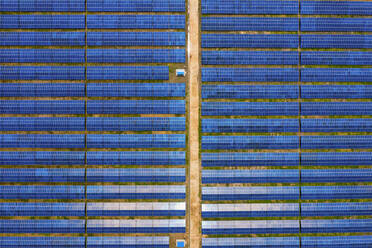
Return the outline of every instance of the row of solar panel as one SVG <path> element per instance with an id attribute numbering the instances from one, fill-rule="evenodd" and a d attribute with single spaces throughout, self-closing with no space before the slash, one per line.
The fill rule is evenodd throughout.
<path id="1" fill-rule="evenodd" d="M 297 68 L 225 68 L 218 67 L 214 68 L 202 68 L 202 81 L 205 82 L 297 82 L 301 80 L 301 82 L 372 82 L 372 69 L 368 68 L 301 68 L 301 79 L 299 78 L 300 70 Z M 96 79 L 94 78 L 90 78 L 88 73 L 88 79 Z"/>
<path id="2" fill-rule="evenodd" d="M 23 247 L 38 248 L 42 247 L 55 248 L 86 248 L 84 247 L 93 248 L 125 247 L 128 248 L 142 248 L 146 247 L 161 248 L 169 248 L 169 241 L 170 241 L 168 236 L 153 236 L 149 237 L 143 236 L 138 237 L 130 236 L 112 237 L 108 236 L 102 237 L 95 236 L 84 238 L 85 237 L 72 237 L 44 236 L 24 237 L 20 236 L 14 237 L 10 237 L 2 236 L 0 239 L 0 246 L 8 248 L 19 248 Z M 85 239 L 86 239 L 87 246 L 85 246 Z"/>
<path id="3" fill-rule="evenodd" d="M 162 148 L 185 148 L 186 138 L 184 134 L 131 134 L 127 135 L 119 134 L 91 134 L 87 135 L 79 134 L 68 134 L 64 135 L 50 134 L 0 134 L 0 148 L 86 148 Z M 368 140 L 365 139 L 365 145 L 368 146 Z"/>
<path id="4" fill-rule="evenodd" d="M 2 233 L 85 233 L 85 228 L 88 233 L 166 233 L 184 233 L 186 229 L 185 226 L 185 220 L 177 219 L 161 219 L 155 220 L 153 219 L 149 220 L 145 219 L 129 220 L 106 219 L 104 220 L 40 220 L 10 220 L 0 219 L 0 229 Z"/>
<path id="5" fill-rule="evenodd" d="M 84 165 L 86 160 L 88 165 L 124 165 L 122 164 L 131 165 L 185 165 L 185 152 L 173 151 L 175 152 L 162 152 L 158 151 L 154 152 L 150 151 L 140 151 L 116 152 L 112 151 L 106 152 L 94 151 L 85 153 L 80 151 L 76 152 L 57 152 L 40 151 L 36 152 L 0 152 L 0 165 Z"/>
<path id="6" fill-rule="evenodd" d="M 201 126 L 202 132 L 221 133 L 261 133 L 284 132 L 308 132 L 372 132 L 372 119 L 368 118 L 358 119 L 360 118 L 316 118 L 312 119 L 308 118 L 294 119 L 223 119 L 220 118 L 216 119 L 202 119 Z"/>
<path id="7" fill-rule="evenodd" d="M 186 121 L 184 117 L 104 117 L 89 117 L 85 119 L 84 117 L 0 117 L 0 130 L 3 131 L 84 131 L 85 129 L 89 131 L 184 131 Z"/>
<path id="8" fill-rule="evenodd" d="M 243 248 L 268 248 L 266 247 L 298 248 L 301 242 L 301 247 L 310 248 L 348 248 L 352 247 L 365 248 L 369 248 L 372 244 L 372 236 L 302 236 L 300 241 L 299 237 L 266 237 L 244 238 L 203 238 L 203 248 L 232 248 L 236 247 Z M 0 244 L 2 247 L 13 248 L 28 247 L 35 248 L 46 247 L 55 248 L 64 247 L 85 248 L 85 237 L 55 237 L 51 236 L 45 237 L 24 237 L 20 236 L 16 237 L 4 237 L 0 237 Z M 139 237 L 107 237 L 87 237 L 87 248 L 106 248 L 111 247 L 142 248 L 146 246 L 160 248 L 169 248 L 169 237 L 157 236 L 147 237 L 143 236 Z"/>
<path id="9" fill-rule="evenodd" d="M 86 29 L 84 28 L 93 29 L 185 29 L 185 15 L 86 15 L 88 16 L 82 15 L 0 15 L 0 28 L 3 29 Z"/>
<path id="10" fill-rule="evenodd" d="M 0 45 L 3 46 L 85 46 L 85 44 L 92 46 L 185 46 L 186 41 L 185 38 L 185 32 L 86 32 L 88 33 L 82 32 L 0 32 Z"/>
<path id="11" fill-rule="evenodd" d="M 243 170 L 202 170 L 202 183 L 209 184 L 238 183 L 299 183 L 300 181 L 303 183 L 330 183 L 335 182 L 339 183 L 364 182 L 372 182 L 372 169 L 324 169 L 320 170 L 316 169 L 302 169 L 301 171 L 292 169 L 280 170 Z M 8 175 L 7 171 L 3 171 L 4 177 Z M 8 176 L 9 179 L 4 180 L 10 180 L 10 178 L 19 178 L 16 176 L 10 177 Z M 35 175 L 33 178 L 37 178 Z"/>
<path id="12" fill-rule="evenodd" d="M 115 168 L 107 169 L 89 168 L 86 172 L 86 180 L 85 177 L 85 170 L 76 168 L 71 169 L 63 168 L 24 168 L 20 169 L 1 169 L 2 175 L 1 173 L 0 182 L 86 182 L 84 181 L 91 182 L 185 182 L 185 170 L 180 168 L 167 168 L 149 169 L 145 168 L 129 169 L 113 169 Z"/>
<path id="13" fill-rule="evenodd" d="M 81 80 L 85 79 L 92 80 L 169 80 L 169 66 L 92 66 L 87 66 L 86 68 L 82 66 L 0 66 L 0 79 L 3 80 Z"/>
<path id="14" fill-rule="evenodd" d="M 349 247 L 367 248 L 371 247 L 372 243 L 372 236 L 305 236 L 301 236 L 301 241 L 299 237 L 266 237 L 244 238 L 203 238 L 203 243 L 202 247 L 205 248 L 264 248 L 270 247 L 275 248 L 296 248 L 300 247 L 307 248 L 351 248 Z"/>
<path id="15" fill-rule="evenodd" d="M 184 202 L 152 202 L 130 203 L 84 203 L 39 203 L 10 202 L 6 203 L 0 203 L 0 216 L 77 216 L 82 217 L 86 215 L 89 216 L 185 216 L 186 207 Z"/>
<path id="16" fill-rule="evenodd" d="M 243 133 L 257 133 L 280 132 L 310 132 L 372 132 L 372 120 L 368 118 L 359 119 L 355 118 L 307 119 L 309 118 L 299 120 L 297 119 L 217 119 L 202 119 L 202 132 Z M 101 117 L 87 117 L 87 131 L 185 131 L 185 117 L 109 117 L 105 118 Z M 80 117 L 0 117 L 0 131 L 85 131 L 85 118 Z M 301 121 L 301 130 L 300 126 Z"/>
<path id="17" fill-rule="evenodd" d="M 306 14 L 317 15 L 370 15 L 372 7 L 372 3 L 367 1 L 317 1 L 301 0 L 301 5 L 296 1 L 292 0 L 288 1 L 266 0 L 267 1 L 253 0 L 232 0 L 228 1 L 220 0 L 202 0 L 201 8 L 203 14 L 265 14 L 269 15 L 276 14 L 285 14 L 296 15 L 299 13 L 306 15 Z"/>
<path id="18" fill-rule="evenodd" d="M 91 200 L 106 199 L 148 200 L 149 199 L 165 200 L 174 199 L 185 199 L 186 193 L 185 186 L 179 185 L 137 185 L 133 186 L 121 185 L 99 186 L 86 186 L 86 190 L 84 186 L 78 186 L 64 185 L 54 186 L 16 185 L 8 186 L 0 185 L 1 192 L 0 195 L 1 199 L 19 199 L 23 200 L 36 199 L 53 199 L 76 200 L 82 200 L 87 199 Z"/>
<path id="19" fill-rule="evenodd" d="M 300 85 L 302 86 L 294 85 L 247 85 L 209 84 L 207 85 L 202 85 L 202 98 L 205 99 L 211 98 L 215 99 L 222 98 L 257 99 L 298 99 L 300 95 L 302 99 L 328 98 L 333 99 L 338 99 L 336 98 L 344 99 L 353 98 L 358 99 L 367 98 L 372 98 L 372 85 Z M 12 86 L 10 83 L 8 87 Z M 1 94 L 1 87 L 0 89 L 0 96 Z"/>
<path id="20" fill-rule="evenodd" d="M 85 49 L 0 49 L 0 62 L 3 63 L 85 63 L 86 60 L 89 63 L 185 63 L 185 49 L 87 49 L 86 53 L 87 59 L 85 59 Z"/>
<path id="21" fill-rule="evenodd" d="M 0 0 L 0 11 L 14 12 L 18 11 L 23 12 L 80 12 L 90 11 L 97 12 L 166 12 L 185 12 L 185 0 L 180 0 L 171 1 L 163 0 L 128 0 L 124 2 L 117 0 L 101 1 L 103 0 L 53 0 L 49 1 L 43 0 Z M 84 5 L 86 1 L 87 6 Z"/>
<path id="22" fill-rule="evenodd" d="M 301 146 L 301 149 L 372 149 L 372 136 L 348 136 L 344 135 L 336 136 L 301 136 L 301 141 L 298 136 L 220 136 L 202 136 L 201 143 L 201 149 L 210 149 L 214 150 L 219 149 L 225 150 L 238 149 L 299 149 Z M 115 139 L 118 139 L 113 135 L 112 142 L 104 141 L 98 142 L 93 144 L 93 147 L 97 147 L 102 148 L 98 145 L 102 145 L 106 147 L 126 147 L 120 142 L 116 143 Z M 171 142 L 168 138 L 167 146 L 171 147 L 175 141 Z M 98 136 L 102 139 L 106 138 L 110 140 L 111 136 Z M 0 148 L 4 143 L 0 134 Z M 137 143 L 133 141 L 133 147 L 136 147 Z M 19 147 L 17 143 L 13 146 Z M 183 145 L 179 144 L 179 148 Z M 155 147 L 157 145 L 152 143 Z"/>
<path id="23" fill-rule="evenodd" d="M 86 92 L 86 96 L 91 97 L 185 97 L 185 83 L 89 83 L 86 85 L 83 83 L 0 83 L 0 97 L 84 97 Z M 350 91 L 356 94 L 359 88 L 351 88 Z M 367 87 L 363 89 L 363 85 L 359 90 L 368 91 Z"/>
<path id="24" fill-rule="evenodd" d="M 320 200 L 343 199 L 368 199 L 372 198 L 372 186 L 305 186 L 297 187 L 299 186 L 269 187 L 255 187 L 251 186 L 247 187 L 202 187 L 202 200 L 207 201 L 216 201 L 261 200 L 269 201 L 270 200 Z"/>
<path id="25" fill-rule="evenodd" d="M 173 182 L 185 182 L 185 169 L 181 168 L 128 168 L 124 169 L 112 168 L 88 168 L 87 170 L 78 168 L 20 168 L 2 168 L 1 171 L 0 182 L 86 182 L 92 183 L 97 182 Z M 362 172 L 360 172 L 361 177 L 362 179 Z M 365 175 L 368 175 L 367 170 Z"/>
<path id="26" fill-rule="evenodd" d="M 313 34 L 304 34 L 300 35 L 292 34 L 202 34 L 201 44 L 202 48 L 297 48 L 299 47 L 304 48 L 328 48 L 351 49 L 365 49 L 372 48 L 372 35 L 345 35 Z M 301 36 L 301 42 L 299 41 Z"/>
<path id="27" fill-rule="evenodd" d="M 294 233 L 298 234 L 299 232 L 304 233 L 332 233 L 371 232 L 372 228 L 372 219 L 316 219 L 312 220 L 265 220 L 243 221 L 202 221 L 202 234 L 209 235 L 234 234 L 275 234 Z"/>
<path id="28" fill-rule="evenodd" d="M 177 185 L 155 185 L 147 186 L 141 185 L 131 186 L 121 185 L 99 186 L 87 186 L 86 191 L 84 186 L 68 186 L 64 185 L 60 186 L 10 185 L 0 186 L 1 192 L 1 199 L 49 199 L 80 200 L 87 199 L 92 200 L 115 199 L 147 200 L 150 199 L 185 199 L 185 186 Z M 320 200 L 343 199 L 370 199 L 372 196 L 372 186 L 360 185 L 356 186 L 285 186 L 263 187 L 254 186 L 244 187 L 202 187 L 202 200 L 207 201 L 212 201 L 263 200 L 267 201 L 272 200 Z"/>
<path id="29" fill-rule="evenodd" d="M 214 167 L 225 166 L 298 166 L 301 159 L 301 166 L 309 166 L 348 165 L 372 165 L 372 152 L 302 152 L 301 154 L 297 153 L 260 153 L 201 153 L 202 166 Z"/>
<path id="30" fill-rule="evenodd" d="M 92 183 L 97 182 L 185 182 L 185 170 L 181 168 L 159 168 L 155 169 L 141 168 L 132 169 L 98 168 L 87 168 L 85 180 L 85 170 L 77 168 L 4 168 L 0 170 L 0 182 L 88 182 Z M 369 169 L 324 169 L 320 170 L 316 169 L 307 169 L 297 170 L 286 170 L 203 170 L 202 175 L 202 182 L 207 184 L 228 183 L 297 183 L 301 182 L 306 183 L 335 182 L 372 182 L 372 171 Z"/>
<path id="31" fill-rule="evenodd" d="M 169 248 L 169 237 L 165 236 L 155 236 L 147 237 L 143 236 L 139 237 L 124 237 L 126 236 L 118 237 L 87 237 L 86 242 L 87 246 L 85 246 L 85 237 L 55 237 L 51 236 L 45 237 L 41 236 L 37 237 L 24 237 L 20 236 L 14 237 L 4 237 L 6 236 L 0 238 L 0 244 L 2 247 L 13 248 L 27 247 L 36 248 L 44 247 L 55 248 L 61 247 L 78 248 L 83 248 L 87 247 L 92 248 L 104 248 L 115 247 L 138 248 L 150 247 L 157 248 Z"/>
<path id="32" fill-rule="evenodd" d="M 250 204 L 202 204 L 202 218 L 241 218 L 264 217 L 287 217 L 300 216 L 304 217 L 315 216 L 341 216 L 372 215 L 372 202 L 344 202 L 340 203 L 272 203 Z"/>
<path id="33" fill-rule="evenodd" d="M 88 216 L 185 216 L 185 202 L 157 202 L 153 203 L 149 202 L 133 203 L 92 203 L 88 202 L 86 206 L 84 203 L 38 203 L 10 202 L 6 203 L 0 203 L 0 216 L 85 216 L 85 210 Z M 343 203 L 277 203 L 255 204 L 202 204 L 202 214 L 203 218 L 228 218 L 269 217 L 284 217 L 301 216 L 305 217 L 314 216 L 343 216 L 372 215 L 372 202 L 345 202 Z"/>
<path id="34" fill-rule="evenodd" d="M 86 156 L 88 166 L 89 165 L 181 165 L 185 164 L 185 153 L 176 151 L 172 152 L 144 152 L 140 151 L 120 152 L 115 152 L 111 151 L 103 152 L 99 151 L 93 152 L 87 151 Z M 299 153 L 202 153 L 202 166 L 298 166 L 300 158 Z M 0 165 L 85 165 L 85 152 L 54 152 L 38 151 L 36 152 L 0 152 Z M 304 152 L 300 154 L 302 166 L 344 165 L 372 165 L 372 152 Z"/>
<path id="35" fill-rule="evenodd" d="M 79 100 L 67 100 L 63 101 L 57 100 L 53 101 L 49 100 L 42 101 L 26 100 L 0 100 L 0 114 L 85 114 L 86 110 L 88 114 L 185 114 L 185 100 L 105 100 L 90 100 L 86 102 Z"/>
<path id="36" fill-rule="evenodd" d="M 221 51 L 205 50 L 202 53 L 202 64 L 205 65 L 276 65 L 298 65 L 299 63 L 302 65 L 372 65 L 372 52 L 363 52 L 349 51 L 345 52 L 335 51 L 301 51 L 300 53 L 297 51 L 229 51 L 223 50 Z M 301 60 L 299 58 L 301 53 Z"/>
<path id="37" fill-rule="evenodd" d="M 301 23 L 298 18 L 265 18 L 253 17 L 255 18 L 247 17 L 202 17 L 202 30 L 205 31 L 288 31 L 297 32 L 298 30 L 302 32 L 372 32 L 372 19 L 364 18 L 307 18 L 305 17 L 301 18 Z M 103 28 L 106 28 L 105 23 L 104 24 Z"/>
<path id="38" fill-rule="evenodd" d="M 300 102 L 302 103 L 294 102 L 202 102 L 202 108 L 201 112 L 203 116 L 231 116 L 235 115 L 240 116 L 299 116 L 300 112 L 302 116 L 337 116 L 358 115 L 356 116 L 365 115 L 372 115 L 372 102 Z M 1 106 L 0 111 L 1 113 Z"/>

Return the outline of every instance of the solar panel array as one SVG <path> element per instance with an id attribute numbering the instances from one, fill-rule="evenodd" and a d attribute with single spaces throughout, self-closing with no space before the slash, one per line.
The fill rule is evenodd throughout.
<path id="1" fill-rule="evenodd" d="M 203 248 L 221 247 L 304 247 L 319 248 L 342 247 L 372 247 L 371 198 L 372 132 L 371 109 L 371 46 L 372 3 L 368 1 L 283 0 L 201 0 L 202 92 L 201 110 L 202 219 Z"/>
<path id="2" fill-rule="evenodd" d="M 117 0 L 0 0 L 0 133 L 0 211 L 1 247 L 170 247 L 179 239 L 185 239 L 186 223 L 186 91 L 185 78 L 175 76 L 175 69 L 186 69 L 185 0 L 149 0 L 123 1 Z"/>

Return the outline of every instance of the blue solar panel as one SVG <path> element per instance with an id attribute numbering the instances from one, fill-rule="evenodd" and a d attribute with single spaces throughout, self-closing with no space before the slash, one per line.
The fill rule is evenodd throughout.
<path id="1" fill-rule="evenodd" d="M 224 84 L 215 85 L 210 84 L 206 85 L 202 85 L 202 99 L 213 98 L 221 98 L 258 99 L 297 99 L 299 94 L 299 87 L 294 85 L 230 85 Z"/>
<path id="2" fill-rule="evenodd" d="M 283 132 L 298 132 L 299 128 L 299 121 L 296 119 L 211 119 L 202 119 L 201 127 L 203 132 L 228 133 L 260 133 Z"/>
<path id="3" fill-rule="evenodd" d="M 256 237 L 252 238 L 202 238 L 202 247 L 205 248 L 269 248 L 267 247 L 274 248 L 298 248 L 300 244 L 300 241 L 298 237 Z"/>
<path id="4" fill-rule="evenodd" d="M 301 71 L 301 80 L 304 82 L 361 82 L 372 82 L 372 69 L 368 68 L 302 68 Z"/>
<path id="5" fill-rule="evenodd" d="M 92 97 L 185 97 L 185 83 L 88 83 L 87 86 L 87 96 Z M 1 84 L 0 87 L 1 90 Z"/>
<path id="6" fill-rule="evenodd" d="M 87 152 L 87 164 L 90 165 L 144 165 L 185 165 L 185 152 L 144 152 L 140 151 L 134 152 L 115 152 L 112 151 L 108 152 Z"/>
<path id="7" fill-rule="evenodd" d="M 92 80 L 169 80 L 169 66 L 88 66 L 87 69 L 87 79 Z"/>
<path id="8" fill-rule="evenodd" d="M 220 149 L 224 150 L 239 149 L 298 149 L 299 145 L 299 140 L 298 136 L 222 136 L 202 136 L 201 145 L 201 149 L 210 149 L 215 150 Z"/>
<path id="9" fill-rule="evenodd" d="M 301 119 L 301 131 L 304 132 L 372 132 L 372 119 L 368 118 L 359 119 L 349 118 L 340 119 L 336 118 L 328 119 L 311 119 L 305 118 L 307 119 Z"/>
<path id="10" fill-rule="evenodd" d="M 228 234 L 232 235 L 243 234 L 273 234 L 282 233 L 280 234 L 289 233 L 298 233 L 300 229 L 298 221 L 294 220 L 254 220 L 252 221 L 203 221 L 202 226 L 202 234 L 209 235 L 219 235 Z"/>
<path id="11" fill-rule="evenodd" d="M 284 217 L 299 216 L 299 204 L 295 203 L 283 204 L 277 204 L 202 204 L 202 218 L 246 218 L 269 217 Z"/>
<path id="12" fill-rule="evenodd" d="M 184 131 L 186 121 L 184 117 L 119 117 L 103 118 L 93 117 L 91 118 L 87 118 L 87 130 L 92 131 Z"/>
<path id="13" fill-rule="evenodd" d="M 341 233 L 362 232 L 372 232 L 372 219 L 317 219 L 315 220 L 301 220 L 301 232 L 306 233 Z"/>
<path id="14" fill-rule="evenodd" d="M 97 12 L 102 12 L 100 11 L 107 12 L 185 12 L 185 0 L 174 0 L 170 1 L 158 0 L 128 0 L 124 2 L 120 0 L 111 0 L 107 1 L 97 0 L 87 0 L 87 7 L 88 11 Z"/>
<path id="15" fill-rule="evenodd" d="M 299 60 L 299 55 L 297 51 L 226 51 L 224 50 L 220 51 L 206 50 L 202 50 L 202 64 L 205 65 L 297 65 Z"/>
<path id="16" fill-rule="evenodd" d="M 202 153 L 202 166 L 210 167 L 229 166 L 298 166 L 299 160 L 299 153 Z"/>
<path id="17" fill-rule="evenodd" d="M 202 17 L 202 30 L 205 31 L 297 31 L 298 29 L 299 22 L 298 18 L 275 18 L 245 17 Z"/>
<path id="18" fill-rule="evenodd" d="M 327 152 L 311 153 L 303 152 L 301 158 L 302 165 L 312 166 L 339 165 L 372 165 L 372 153 L 368 152 Z"/>
<path id="19" fill-rule="evenodd" d="M 10 12 L 85 12 L 85 4 L 84 0 L 47 0 L 49 1 L 43 0 L 0 0 L 0 10 Z"/>
<path id="20" fill-rule="evenodd" d="M 90 148 L 185 148 L 186 142 L 184 134 L 154 134 L 150 135 L 146 134 L 135 135 L 135 134 L 128 135 L 106 134 L 88 134 L 87 137 L 87 147 Z"/>
<path id="21" fill-rule="evenodd" d="M 1 15 L 0 24 L 0 29 L 85 29 L 85 15 Z"/>
<path id="22" fill-rule="evenodd" d="M 372 48 L 372 35 L 322 35 L 306 34 L 302 34 L 301 37 L 301 48 L 337 48 L 344 49 L 348 48 L 353 49 L 363 48 L 365 49 Z"/>
<path id="23" fill-rule="evenodd" d="M 126 186 L 113 185 L 109 186 L 87 186 L 87 199 L 122 199 L 137 200 L 142 199 L 146 200 L 153 199 L 163 200 L 168 199 L 185 199 L 186 195 L 184 186 L 166 185 L 156 186 L 152 185 L 148 186 Z"/>
<path id="24" fill-rule="evenodd" d="M 78 66 L 0 66 L 0 79 L 3 80 L 80 80 L 84 79 L 84 67 Z"/>
<path id="25" fill-rule="evenodd" d="M 87 171 L 87 181 L 90 182 L 153 182 L 185 182 L 185 169 L 179 168 L 137 168 L 127 169 L 107 168 L 103 169 L 93 168 L 89 168 Z"/>
<path id="26" fill-rule="evenodd" d="M 372 65 L 372 52 L 359 52 L 349 51 L 345 52 L 333 51 L 301 51 L 301 64 L 306 65 Z"/>
<path id="27" fill-rule="evenodd" d="M 84 165 L 84 159 L 85 155 L 84 152 L 76 152 L 72 151 L 60 152 L 38 151 L 23 151 L 21 152 L 0 152 L 0 165 Z"/>
<path id="28" fill-rule="evenodd" d="M 301 3 L 301 14 L 312 15 L 370 15 L 372 7 L 372 2 L 354 1 L 314 1 L 302 0 Z"/>
<path id="29" fill-rule="evenodd" d="M 85 114 L 85 102 L 83 101 L 73 100 L 59 101 L 57 100 L 53 101 L 43 100 L 45 101 L 23 100 L 0 100 L 0 114 Z"/>
<path id="30" fill-rule="evenodd" d="M 0 62 L 3 63 L 85 63 L 85 51 L 82 49 L 0 49 Z"/>
<path id="31" fill-rule="evenodd" d="M 358 186 L 355 185 L 351 186 L 301 186 L 301 198 L 305 200 L 310 200 L 331 199 L 370 199 L 372 196 L 372 186 Z"/>
<path id="32" fill-rule="evenodd" d="M 267 0 L 263 1 L 257 0 L 228 0 L 230 1 L 222 0 L 202 0 L 201 6 L 203 14 L 269 14 L 298 14 L 298 1 L 283 1 Z"/>
<path id="33" fill-rule="evenodd" d="M 299 43 L 299 39 L 298 35 L 286 34 L 266 34 L 268 35 L 260 34 L 202 34 L 201 43 L 202 48 L 297 48 Z"/>
<path id="34" fill-rule="evenodd" d="M 206 184 L 213 183 L 298 183 L 300 178 L 299 170 L 203 170 L 202 175 L 202 183 Z"/>
<path id="35" fill-rule="evenodd" d="M 309 99 L 314 98 L 314 99 L 318 98 L 321 99 L 325 98 L 342 99 L 354 98 L 355 99 L 372 98 L 372 85 L 301 85 L 301 98 Z"/>
<path id="36" fill-rule="evenodd" d="M 299 112 L 299 104 L 295 102 L 202 102 L 202 116 L 225 115 L 230 115 L 253 116 L 297 116 Z"/>
<path id="37" fill-rule="evenodd" d="M 372 102 L 303 102 L 301 105 L 301 114 L 305 116 L 323 116 L 334 115 L 338 116 L 343 115 L 372 115 Z"/>
<path id="38" fill-rule="evenodd" d="M 59 248 L 85 248 L 85 237 L 74 237 L 70 236 L 68 237 L 46 236 L 48 237 L 42 236 L 26 237 L 18 236 L 14 237 L 8 236 L 8 237 L 4 236 L 0 238 L 0 247 L 15 248 L 21 247 L 38 248 L 42 247 Z"/>
<path id="39" fill-rule="evenodd" d="M 365 135 L 361 136 L 352 135 L 350 136 L 344 136 L 346 135 L 341 136 L 337 135 L 338 136 L 301 136 L 301 148 L 304 149 L 367 149 L 372 148 L 372 136 Z"/>
<path id="40" fill-rule="evenodd" d="M 54 183 L 59 182 L 85 182 L 85 170 L 76 168 L 4 168 L 0 170 L 0 182 L 36 182 L 34 183 L 50 182 Z"/>
<path id="41" fill-rule="evenodd" d="M 81 200 L 85 198 L 85 193 L 84 186 L 69 186 L 63 185 L 55 186 L 37 185 L 39 186 L 31 185 L 5 185 L 0 186 L 2 194 L 2 199 L 20 199 L 24 200 L 35 199 L 55 199 L 76 200 L 80 199 Z"/>
<path id="42" fill-rule="evenodd" d="M 361 215 L 372 215 L 372 202 L 342 202 L 340 203 L 301 203 L 301 215 L 304 216 L 349 216 L 356 215 L 354 216 Z"/>
<path id="43" fill-rule="evenodd" d="M 80 134 L 66 134 L 62 135 L 52 134 L 0 134 L 0 148 L 85 148 L 85 136 Z"/>
<path id="44" fill-rule="evenodd" d="M 297 69 L 293 68 L 202 68 L 202 81 L 205 82 L 213 81 L 216 82 L 275 82 L 289 82 L 298 81 L 299 77 L 299 73 Z"/>
<path id="45" fill-rule="evenodd" d="M 81 217 L 85 216 L 85 203 L 41 203 L 19 202 L 10 202 L 6 203 L 0 203 L 0 216 L 46 216 L 44 217 L 51 216 L 76 216 Z"/>
<path id="46" fill-rule="evenodd" d="M 91 29 L 185 29 L 185 15 L 87 15 L 87 27 Z"/>
<path id="47" fill-rule="evenodd" d="M 87 113 L 90 114 L 185 114 L 185 100 L 100 100 L 89 100 L 87 103 Z"/>
<path id="48" fill-rule="evenodd" d="M 372 32 L 372 20 L 368 18 L 301 18 L 301 31 L 310 32 Z"/>
<path id="49" fill-rule="evenodd" d="M 0 97 L 81 97 L 85 95 L 85 85 L 81 83 L 0 83 Z"/>
<path id="50" fill-rule="evenodd" d="M 3 131 L 85 131 L 85 117 L 0 117 L 0 130 Z"/>
<path id="51" fill-rule="evenodd" d="M 87 238 L 87 248 L 111 248 L 114 246 L 130 248 L 143 248 L 147 247 L 160 248 L 169 248 L 170 241 L 168 236 L 136 236 L 138 237 L 132 236 L 102 236 L 104 237 L 96 236 L 91 236 Z"/>
<path id="52" fill-rule="evenodd" d="M 308 183 L 331 182 L 372 182 L 372 169 L 327 169 L 325 170 L 301 170 L 301 178 L 302 182 Z"/>
<path id="53" fill-rule="evenodd" d="M 347 236 L 312 236 L 314 237 L 308 236 L 303 236 L 301 239 L 301 247 L 306 248 L 348 248 L 352 247 L 363 248 L 368 248 L 372 246 L 372 236 L 359 236 L 349 235 Z"/>
<path id="54" fill-rule="evenodd" d="M 218 201 L 255 200 L 297 200 L 299 197 L 299 187 L 254 187 L 203 187 L 202 192 L 202 200 L 209 201 Z"/>
<path id="55" fill-rule="evenodd" d="M 185 46 L 186 40 L 184 32 L 87 32 L 87 44 L 90 46 Z"/>
<path id="56" fill-rule="evenodd" d="M 185 58 L 186 58 L 184 49 L 87 49 L 87 61 L 91 63 L 185 63 Z"/>
<path id="57" fill-rule="evenodd" d="M 0 45 L 3 46 L 85 46 L 85 32 L 0 32 Z"/>
<path id="58" fill-rule="evenodd" d="M 85 220 L 62 220 L 64 219 L 42 220 L 12 220 L 0 219 L 0 228 L 2 231 L 2 233 L 84 233 L 85 229 Z"/>

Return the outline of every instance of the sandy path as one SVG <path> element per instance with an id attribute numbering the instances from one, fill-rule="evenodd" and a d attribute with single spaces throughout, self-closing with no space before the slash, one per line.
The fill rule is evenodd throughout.
<path id="1" fill-rule="evenodd" d="M 189 193 L 190 207 L 189 211 L 190 223 L 189 247 L 193 248 L 197 248 L 201 247 L 201 223 L 200 192 L 200 178 L 201 174 L 199 154 L 199 105 L 200 97 L 199 93 L 200 83 L 200 53 L 199 42 L 200 38 L 199 17 L 199 0 L 189 0 L 188 10 L 189 12 L 188 36 L 189 38 L 188 42 L 189 70 L 189 94 L 190 98 L 189 101 L 190 105 L 189 112 L 189 136 L 190 158 L 190 189 Z"/>

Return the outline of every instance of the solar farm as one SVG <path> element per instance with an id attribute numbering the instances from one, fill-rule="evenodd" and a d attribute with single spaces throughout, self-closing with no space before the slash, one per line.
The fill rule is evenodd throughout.
<path id="1" fill-rule="evenodd" d="M 0 247 L 61 248 L 314 248 L 371 248 L 372 242 L 372 1 L 361 0 L 44 0 L 0 0 Z"/>

